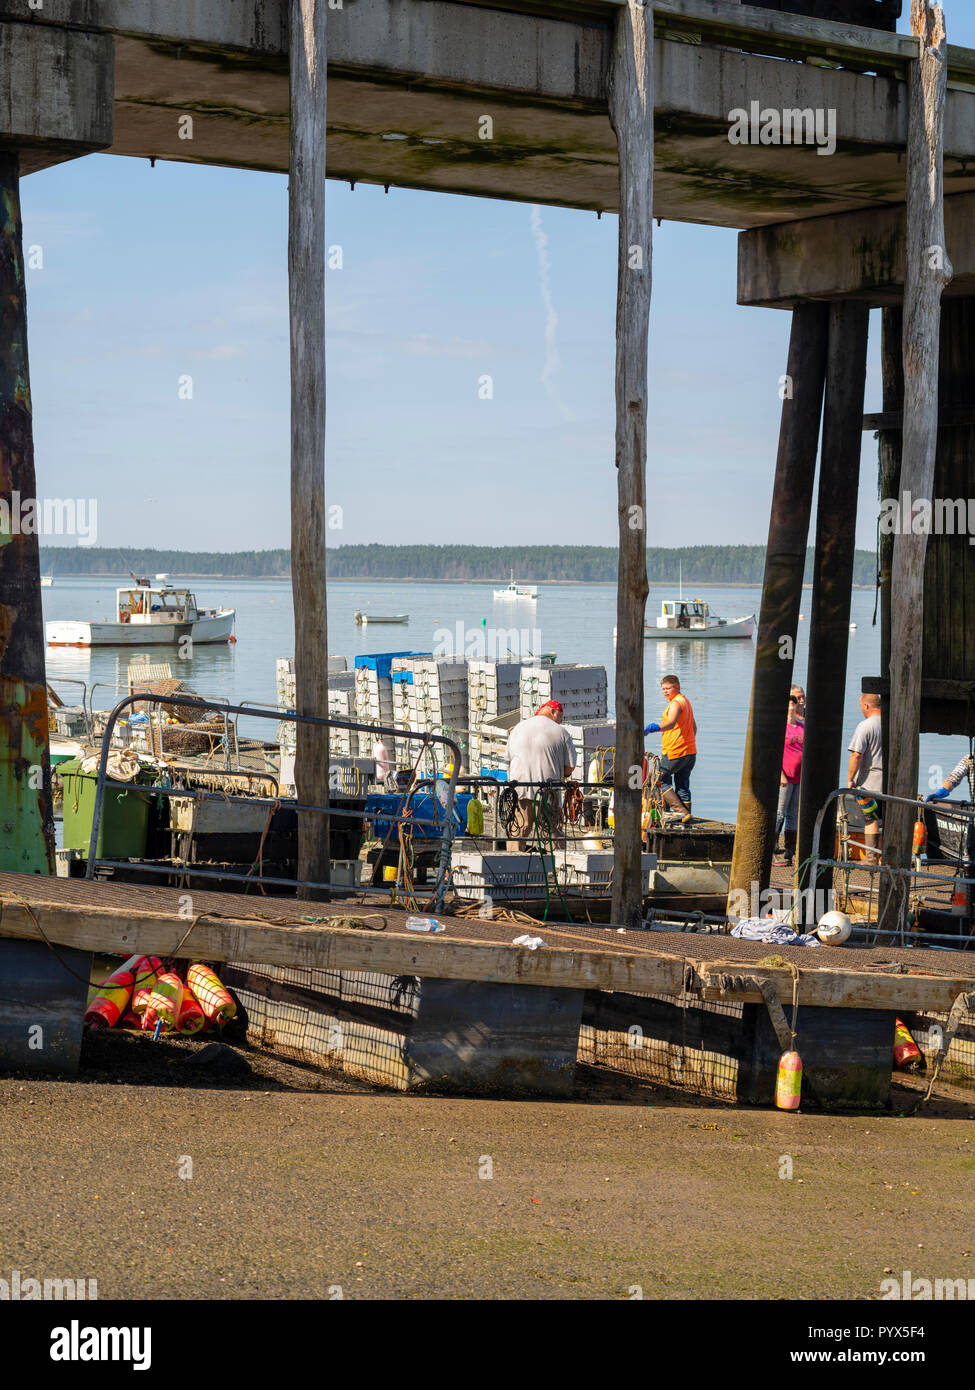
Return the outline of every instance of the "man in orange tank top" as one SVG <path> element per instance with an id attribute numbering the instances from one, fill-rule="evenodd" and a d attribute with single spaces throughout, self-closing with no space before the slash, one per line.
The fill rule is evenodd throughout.
<path id="1" fill-rule="evenodd" d="M 689 778 L 696 762 L 696 722 L 690 701 L 680 690 L 680 680 L 674 675 L 666 675 L 661 681 L 661 689 L 668 703 L 660 723 L 652 722 L 646 726 L 645 733 L 661 732 L 662 753 L 660 767 L 664 803 L 672 809 L 680 812 L 682 824 L 687 825 L 692 822 Z"/>

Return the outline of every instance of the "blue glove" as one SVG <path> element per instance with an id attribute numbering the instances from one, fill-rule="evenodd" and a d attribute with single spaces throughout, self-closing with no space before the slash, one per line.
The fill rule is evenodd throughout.
<path id="1" fill-rule="evenodd" d="M 925 803 L 935 802 L 949 797 L 950 793 L 949 789 L 945 786 L 941 786 L 925 798 Z"/>
<path id="2" fill-rule="evenodd" d="M 647 734 L 660 732 L 660 726 L 657 722 L 652 722 L 647 725 L 644 731 L 645 735 Z"/>

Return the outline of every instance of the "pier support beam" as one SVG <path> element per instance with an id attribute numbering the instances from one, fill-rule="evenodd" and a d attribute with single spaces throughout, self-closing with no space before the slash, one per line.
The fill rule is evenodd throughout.
<path id="1" fill-rule="evenodd" d="M 881 346 L 883 415 L 902 417 L 904 397 L 903 356 L 903 311 L 901 306 L 883 308 Z M 891 585 L 894 535 L 881 531 L 878 545 L 878 562 L 880 597 L 881 672 L 889 673 L 891 650 Z M 880 430 L 878 444 L 879 466 L 879 492 L 881 499 L 898 497 L 902 450 L 901 427 L 898 422 L 897 428 Z M 881 701 L 883 790 L 888 791 L 890 698 Z"/>
<path id="2" fill-rule="evenodd" d="M 654 158 L 653 43 L 653 7 L 630 1 L 617 15 L 609 81 L 609 110 L 619 152 L 619 215 L 615 393 L 619 547 L 615 688 L 616 750 L 614 761 L 614 806 L 615 814 L 612 922 L 632 928 L 642 922 L 641 778 L 644 743 L 644 625 L 648 586 L 646 568 L 646 477 L 647 363 L 652 270 L 652 198 Z"/>
<path id="3" fill-rule="evenodd" d="M 4 515 L 0 516 L 0 866 L 7 871 L 54 873 L 54 830 L 48 738 L 44 637 L 41 596 L 38 534 L 21 528 L 21 508 L 37 498 L 27 343 L 26 299 L 19 189 L 19 161 L 16 153 L 0 151 L 0 501 Z"/>
<path id="4" fill-rule="evenodd" d="M 800 606 L 825 379 L 829 328 L 829 306 L 810 302 L 796 307 L 793 314 L 769 531 L 729 895 L 729 913 L 740 910 L 743 892 L 750 902 L 769 885 L 789 692 L 793 676 L 794 652 Z"/>
<path id="5" fill-rule="evenodd" d="M 947 48 L 943 11 L 929 0 L 912 0 L 912 29 L 918 40 L 919 58 L 911 65 L 907 169 L 907 256 L 904 305 L 904 395 L 903 446 L 900 487 L 915 499 L 932 499 L 937 441 L 941 296 L 953 273 L 945 246 L 943 191 L 943 134 L 947 73 Z M 892 576 L 888 795 L 913 800 L 917 795 L 924 598 L 924 573 L 928 534 L 906 534 L 903 525 L 893 541 Z M 887 803 L 884 819 L 884 866 L 892 871 L 910 866 L 913 813 L 911 805 Z M 884 875 L 878 921 L 881 928 L 894 929 L 904 924 L 908 884 L 906 877 Z"/>
<path id="6" fill-rule="evenodd" d="M 0 520 L 0 870 L 51 876 L 54 871 L 54 836 L 38 535 L 21 528 L 21 507 L 37 499 L 33 443 L 18 154 L 0 150 L 0 502 L 4 514 Z M 63 949 L 57 958 L 45 944 L 0 941 L 0 1066 L 42 1071 L 77 1071 L 87 987 L 65 969 L 64 961 L 82 980 L 88 977 L 89 954 Z"/>
<path id="7" fill-rule="evenodd" d="M 300 714 L 327 716 L 327 649 L 325 473 L 325 292 L 326 0 L 290 0 L 290 150 L 288 251 L 291 369 L 291 566 L 294 604 L 296 711 Z M 298 802 L 327 807 L 329 796 L 329 754 L 328 729 L 298 723 L 296 733 L 295 781 Z M 325 882 L 330 880 L 328 817 L 317 813 L 299 813 L 298 879 Z"/>
<path id="8" fill-rule="evenodd" d="M 844 709 L 853 573 L 869 318 L 869 306 L 848 300 L 830 307 L 827 371 L 817 509 L 817 517 L 806 692 L 807 696 L 797 858 L 799 888 L 830 888 L 833 871 L 823 869 L 819 883 L 809 884 L 807 871 L 800 869 L 814 851 L 832 859 L 836 819 L 835 802 L 824 820 L 821 843 L 813 847 L 815 817 L 831 792 L 839 785 L 846 785 L 846 770 L 842 767 L 843 729 L 848 712 Z"/>

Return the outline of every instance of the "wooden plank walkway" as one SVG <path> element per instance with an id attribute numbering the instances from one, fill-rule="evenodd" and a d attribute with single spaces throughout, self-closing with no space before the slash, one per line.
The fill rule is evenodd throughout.
<path id="1" fill-rule="evenodd" d="M 649 994 L 679 994 L 685 987 L 708 998 L 716 997 L 721 975 L 737 974 L 771 981 L 784 1003 L 792 999 L 792 971 L 757 964 L 772 954 L 794 962 L 800 969 L 799 1003 L 816 1007 L 946 1011 L 959 993 L 975 989 L 975 953 L 885 948 L 791 948 L 694 933 L 652 933 L 567 924 L 525 924 L 444 916 L 445 933 L 424 935 L 406 931 L 406 912 L 377 902 L 325 904 L 78 880 L 0 873 L 0 936 L 94 951 L 329 969 L 372 971 L 424 977 Z M 526 931 L 543 937 L 546 946 L 533 952 L 511 942 Z M 353 915 L 378 931 L 329 923 Z M 721 998 L 760 999 L 752 988 Z"/>

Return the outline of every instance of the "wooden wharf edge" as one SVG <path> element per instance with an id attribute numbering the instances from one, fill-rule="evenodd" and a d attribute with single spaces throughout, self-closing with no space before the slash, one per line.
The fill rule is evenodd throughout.
<path id="1" fill-rule="evenodd" d="M 0 905 L 0 937 L 36 941 L 47 939 L 56 946 L 118 954 L 150 954 L 220 962 L 231 961 L 310 969 L 357 970 L 435 978 L 631 993 L 678 994 L 686 987 L 706 1000 L 761 1002 L 761 993 L 747 986 L 752 979 L 769 980 L 784 1005 L 792 1001 L 793 975 L 789 969 L 761 966 L 748 954 L 733 956 L 735 942 L 727 940 L 728 958 L 695 958 L 693 935 L 687 937 L 688 950 L 682 954 L 647 949 L 647 934 L 624 941 L 615 933 L 609 934 L 604 947 L 546 945 L 535 952 L 506 942 L 407 933 L 310 925 L 289 925 L 204 915 L 180 947 L 191 921 L 176 912 L 55 901 L 57 880 L 23 875 L 25 892 L 9 893 L 10 875 L 5 875 Z M 818 965 L 811 959 L 809 967 L 799 966 L 799 1004 L 808 1007 L 946 1012 L 959 994 L 975 989 L 975 975 L 896 973 Z M 743 976 L 745 988 L 723 993 L 719 983 L 721 976 Z M 448 930 L 478 931 L 477 922 L 447 918 Z M 367 917 L 372 907 L 350 906 L 337 910 Z M 938 953 L 937 966 L 946 968 L 943 953 Z M 294 903 L 295 914 L 311 905 Z M 329 908 L 313 905 L 325 916 Z"/>
<path id="2" fill-rule="evenodd" d="M 449 979 L 611 991 L 677 993 L 683 985 L 684 959 L 640 952 L 553 948 L 534 950 L 491 941 L 444 939 L 443 935 L 341 928 L 318 925 L 283 925 L 203 916 L 178 952 L 180 958 L 240 962 L 322 970 L 354 970 Z M 31 902 L 31 912 L 48 940 L 56 945 L 91 951 L 166 957 L 175 953 L 191 922 L 177 914 Z M 37 941 L 44 940 L 23 904 L 6 898 L 0 900 L 0 936 Z M 372 908 L 347 908 L 352 915 L 368 916 Z M 512 934 L 527 930 L 513 924 Z M 296 912 L 310 905 L 296 904 Z"/>

